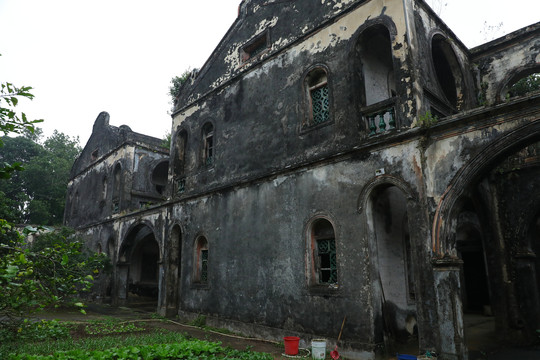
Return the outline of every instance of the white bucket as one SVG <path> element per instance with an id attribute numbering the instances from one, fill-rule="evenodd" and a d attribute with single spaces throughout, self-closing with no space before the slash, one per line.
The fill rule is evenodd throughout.
<path id="1" fill-rule="evenodd" d="M 320 360 L 324 360 L 326 356 L 326 341 L 323 339 L 315 339 L 311 341 L 312 353 L 312 358 L 315 359 Z"/>

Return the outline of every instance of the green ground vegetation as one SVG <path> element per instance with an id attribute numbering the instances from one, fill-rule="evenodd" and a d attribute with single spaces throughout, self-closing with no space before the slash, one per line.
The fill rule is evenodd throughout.
<path id="1" fill-rule="evenodd" d="M 122 321 L 112 318 L 88 321 L 86 324 L 52 321 L 26 322 L 18 338 L 0 344 L 0 358 L 11 360 L 53 360 L 68 359 L 72 360 L 87 359 L 113 359 L 117 360 L 132 359 L 152 359 L 156 360 L 165 359 L 206 359 L 273 360 L 272 355 L 254 352 L 248 349 L 241 351 L 226 347 L 222 347 L 220 343 L 200 340 L 193 338 L 188 335 L 163 329 L 156 329 L 144 332 L 144 324 L 136 321 Z M 78 337 L 71 336 L 78 329 L 84 329 L 78 332 Z"/>

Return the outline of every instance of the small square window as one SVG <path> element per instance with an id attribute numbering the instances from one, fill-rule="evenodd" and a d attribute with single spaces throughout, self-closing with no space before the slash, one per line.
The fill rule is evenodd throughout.
<path id="1" fill-rule="evenodd" d="M 267 31 L 254 39 L 240 50 L 241 62 L 245 63 L 263 52 L 268 48 L 268 33 Z"/>

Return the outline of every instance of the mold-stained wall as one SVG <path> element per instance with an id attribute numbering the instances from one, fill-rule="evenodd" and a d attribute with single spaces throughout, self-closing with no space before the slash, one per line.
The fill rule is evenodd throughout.
<path id="1" fill-rule="evenodd" d="M 135 133 L 127 126 L 116 127 L 109 125 L 109 114 L 103 111 L 96 119 L 92 134 L 81 154 L 72 167 L 71 179 L 68 185 L 68 191 L 65 214 L 65 223 L 70 226 L 77 227 L 84 226 L 102 221 L 122 212 L 131 211 L 165 200 L 165 188 L 160 193 L 156 188 L 156 178 L 152 179 L 152 174 L 157 166 L 164 161 L 168 168 L 168 150 L 161 146 L 161 140 L 144 135 Z M 166 180 L 166 170 L 163 176 Z"/>
<path id="2" fill-rule="evenodd" d="M 477 73 L 480 105 L 491 105 L 509 100 L 508 88 L 515 82 L 524 76 L 534 73 L 540 72 L 540 24 L 537 23 L 516 31 L 501 38 L 479 46 L 471 50 Z"/>
<path id="3" fill-rule="evenodd" d="M 66 223 L 79 228 L 95 248 L 106 249 L 114 264 L 111 276 L 103 280 L 100 292 L 117 303 L 127 302 L 133 294 L 152 294 L 161 314 L 191 318 L 203 313 L 212 325 L 279 340 L 285 332 L 308 339 L 324 337 L 332 345 L 344 316 L 348 316 L 339 349 L 350 358 L 374 358 L 389 350 L 387 339 L 417 344 L 419 352 L 435 350 L 448 359 L 466 359 L 463 314 L 474 306 L 493 310 L 502 334 L 528 338 L 538 323 L 534 302 L 538 295 L 532 231 L 538 227 L 537 191 L 529 191 L 537 174 L 537 150 L 524 151 L 540 140 L 540 95 L 532 93 L 495 104 L 502 88 L 513 81 L 515 74 L 529 73 L 537 67 L 538 24 L 476 49 L 468 50 L 422 0 L 331 0 L 261 1 L 243 0 L 238 17 L 204 66 L 191 74 L 177 99 L 172 121 L 171 155 L 159 148 L 159 140 L 135 134 L 127 127 L 109 127 L 106 112 L 97 118 L 92 137 L 74 166 L 66 210 Z M 520 176 L 515 194 L 504 192 L 513 175 Z M 499 167 L 518 159 L 526 171 L 504 166 L 500 177 Z M 484 269 L 482 284 L 469 275 L 471 269 Z M 507 219 L 523 203 L 517 227 Z M 470 294 L 471 283 L 483 291 L 477 298 Z M 515 295 L 521 290 L 529 293 L 526 302 Z M 470 258 L 483 259 L 480 267 Z"/>

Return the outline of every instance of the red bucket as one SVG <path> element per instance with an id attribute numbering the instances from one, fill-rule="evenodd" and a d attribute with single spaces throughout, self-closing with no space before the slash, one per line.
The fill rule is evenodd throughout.
<path id="1" fill-rule="evenodd" d="M 300 338 L 299 337 L 291 336 L 286 336 L 288 337 L 284 337 L 285 353 L 287 355 L 297 355 L 298 353 L 299 342 Z"/>

